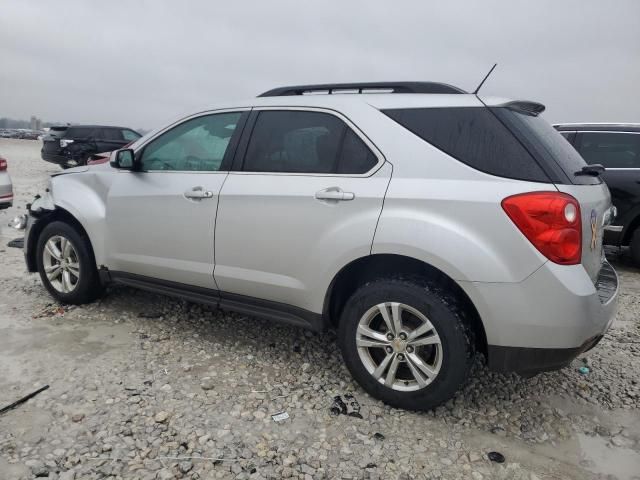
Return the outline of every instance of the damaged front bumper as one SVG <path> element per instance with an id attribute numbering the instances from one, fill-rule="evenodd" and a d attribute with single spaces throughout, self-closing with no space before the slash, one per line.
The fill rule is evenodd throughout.
<path id="1" fill-rule="evenodd" d="M 55 210 L 55 204 L 48 190 L 45 194 L 36 196 L 33 202 L 27 205 L 28 213 L 17 217 L 10 223 L 15 223 L 14 228 L 20 229 L 24 230 L 24 242 L 23 251 L 28 272 L 37 272 L 36 256 L 34 254 L 36 246 L 36 239 L 33 235 L 34 230 L 37 230 L 37 224 L 49 215 L 53 214 Z"/>

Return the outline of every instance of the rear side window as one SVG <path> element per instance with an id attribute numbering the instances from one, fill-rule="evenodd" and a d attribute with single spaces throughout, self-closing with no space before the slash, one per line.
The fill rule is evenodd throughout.
<path id="1" fill-rule="evenodd" d="M 245 155 L 243 170 L 253 172 L 267 172 L 321 174 L 360 174 L 368 172 L 377 162 L 377 158 L 357 135 L 340 119 L 333 115 L 320 112 L 290 110 L 292 111 L 263 111 L 258 114 Z"/>
<path id="2" fill-rule="evenodd" d="M 616 132 L 579 132 L 577 138 L 576 147 L 584 159 L 589 164 L 601 164 L 607 168 L 640 168 L 640 134 Z"/>
<path id="3" fill-rule="evenodd" d="M 64 138 L 75 139 L 101 138 L 101 133 L 98 128 L 90 127 L 69 127 L 66 132 Z"/>
<path id="4" fill-rule="evenodd" d="M 101 137 L 102 139 L 112 141 L 123 141 L 123 138 L 121 133 L 119 129 L 111 128 L 102 128 L 104 129 L 100 129 Z"/>
<path id="5" fill-rule="evenodd" d="M 480 171 L 502 177 L 538 182 L 550 182 L 549 178 L 533 157 L 489 109 L 482 107 L 455 107 L 451 108 L 424 108 L 383 110 L 385 114 L 424 140 L 456 159 Z"/>

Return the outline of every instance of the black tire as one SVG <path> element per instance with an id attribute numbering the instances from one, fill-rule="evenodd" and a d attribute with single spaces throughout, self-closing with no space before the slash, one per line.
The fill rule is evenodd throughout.
<path id="1" fill-rule="evenodd" d="M 59 301 L 66 304 L 82 304 L 91 302 L 101 295 L 103 290 L 99 277 L 92 248 L 87 236 L 78 232 L 76 228 L 62 221 L 54 221 L 46 226 L 39 235 L 36 248 L 36 255 L 37 267 L 43 284 L 52 296 Z M 79 271 L 79 276 L 73 289 L 68 292 L 61 291 L 55 287 L 49 279 L 45 271 L 45 246 L 50 239 L 56 236 L 63 237 L 70 242 L 76 254 Z"/>
<path id="2" fill-rule="evenodd" d="M 449 400 L 467 379 L 474 355 L 473 341 L 470 329 L 464 321 L 465 314 L 456 298 L 448 292 L 421 278 L 398 277 L 372 281 L 359 288 L 347 302 L 341 316 L 339 328 L 339 343 L 345 363 L 354 378 L 370 395 L 394 407 L 412 410 L 429 410 Z M 374 377 L 367 369 L 360 356 L 356 341 L 358 325 L 363 315 L 376 305 L 388 302 L 396 302 L 410 306 L 425 316 L 431 323 L 440 338 L 441 346 L 441 357 L 440 369 L 434 380 L 426 386 L 413 391 L 400 391 L 386 386 Z M 382 351 L 381 355 L 386 355 L 383 349 L 376 349 Z M 410 369 L 408 365 L 401 368 Z"/>
<path id="3" fill-rule="evenodd" d="M 640 227 L 636 228 L 632 235 L 630 243 L 630 254 L 633 262 L 635 266 L 640 267 Z"/>

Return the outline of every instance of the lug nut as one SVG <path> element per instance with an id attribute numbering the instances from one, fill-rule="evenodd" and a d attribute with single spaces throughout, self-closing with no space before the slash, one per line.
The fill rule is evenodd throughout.
<path id="1" fill-rule="evenodd" d="M 390 341 L 394 340 L 394 335 L 392 333 L 388 333 L 387 335 L 387 339 Z"/>
<path id="2" fill-rule="evenodd" d="M 407 338 L 407 334 L 404 332 L 402 332 L 399 334 L 399 338 L 402 340 L 406 340 Z"/>
<path id="3" fill-rule="evenodd" d="M 384 349 L 386 349 L 386 352 L 390 354 L 393 353 L 393 348 L 389 346 L 388 346 Z"/>
<path id="4" fill-rule="evenodd" d="M 413 353 L 414 350 L 412 346 L 407 346 L 406 349 L 407 353 Z"/>
<path id="5" fill-rule="evenodd" d="M 398 359 L 402 361 L 403 359 L 404 361 L 404 355 L 402 354 L 398 354 Z"/>

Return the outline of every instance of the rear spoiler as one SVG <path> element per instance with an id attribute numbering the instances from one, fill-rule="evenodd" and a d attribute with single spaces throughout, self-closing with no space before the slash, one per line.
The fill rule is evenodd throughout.
<path id="1" fill-rule="evenodd" d="M 539 103 L 528 101 L 511 101 L 497 106 L 500 107 L 507 108 L 516 112 L 532 116 L 537 116 L 545 110 L 545 106 Z"/>

